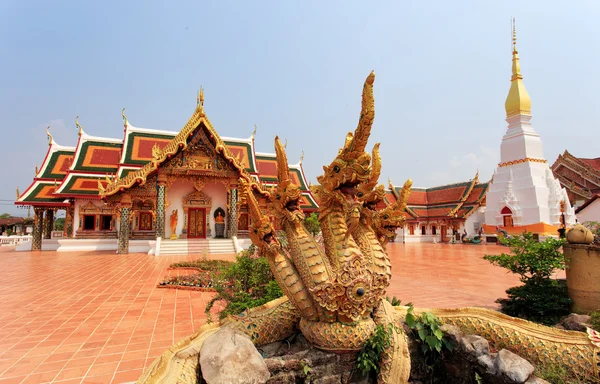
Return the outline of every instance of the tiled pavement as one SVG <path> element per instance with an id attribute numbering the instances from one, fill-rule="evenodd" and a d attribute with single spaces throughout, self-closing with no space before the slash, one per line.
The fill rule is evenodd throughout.
<path id="1" fill-rule="evenodd" d="M 151 362 L 171 345 L 192 333 L 205 322 L 204 308 L 212 293 L 156 288 L 156 284 L 172 271 L 166 271 L 172 262 L 194 258 L 190 256 L 168 256 L 154 257 L 143 254 L 117 255 L 110 253 L 0 252 L 0 383 L 120 383 L 134 381 Z M 398 297 L 405 303 L 409 301 L 420 307 L 496 306 L 495 299 L 504 295 L 505 289 L 518 283 L 518 279 L 481 259 L 484 253 L 498 253 L 507 249 L 496 246 L 436 244 L 390 244 L 388 249 L 393 263 L 393 276 L 388 295 Z M 218 255 L 219 259 L 233 259 L 233 255 Z"/>

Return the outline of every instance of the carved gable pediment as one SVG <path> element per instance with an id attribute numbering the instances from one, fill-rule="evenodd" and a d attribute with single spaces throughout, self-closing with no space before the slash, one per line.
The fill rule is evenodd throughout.
<path id="1" fill-rule="evenodd" d="M 183 205 L 185 208 L 192 207 L 211 207 L 212 203 L 212 198 L 201 191 L 194 191 L 183 198 Z"/>
<path id="2" fill-rule="evenodd" d="M 100 206 L 94 205 L 91 201 L 79 208 L 79 213 L 80 215 L 87 214 L 102 214 L 106 215 L 115 213 L 113 207 L 107 206 L 106 205 Z"/>

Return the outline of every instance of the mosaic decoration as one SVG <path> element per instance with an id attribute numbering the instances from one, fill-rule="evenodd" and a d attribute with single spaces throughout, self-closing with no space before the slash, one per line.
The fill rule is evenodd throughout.
<path id="1" fill-rule="evenodd" d="M 159 238 L 164 238 L 165 232 L 165 185 L 161 185 L 159 184 L 157 192 L 156 217 L 156 238 L 161 237 Z"/>
<path id="2" fill-rule="evenodd" d="M 54 221 L 54 212 L 52 209 L 48 209 L 45 211 L 44 230 L 43 228 L 44 234 L 44 238 L 46 239 L 50 239 L 51 237 L 51 233 L 53 229 Z"/>
<path id="3" fill-rule="evenodd" d="M 67 238 L 72 238 L 73 236 L 73 229 L 74 211 L 74 207 L 71 206 L 66 209 L 65 228 L 65 234 Z"/>
<path id="4" fill-rule="evenodd" d="M 34 208 L 34 223 L 32 237 L 32 251 L 41 250 L 42 244 L 43 226 L 44 210 L 40 208 Z"/>
<path id="5" fill-rule="evenodd" d="M 228 209 L 229 216 L 228 221 L 228 237 L 230 238 L 237 235 L 238 229 L 238 200 L 237 195 L 238 191 L 237 188 L 231 188 L 229 195 L 230 202 L 229 200 Z"/>
<path id="6" fill-rule="evenodd" d="M 130 215 L 131 207 L 122 207 L 120 210 L 120 223 L 118 237 L 118 247 L 117 254 L 125 254 L 129 253 L 129 244 L 131 223 L 130 220 Z"/>

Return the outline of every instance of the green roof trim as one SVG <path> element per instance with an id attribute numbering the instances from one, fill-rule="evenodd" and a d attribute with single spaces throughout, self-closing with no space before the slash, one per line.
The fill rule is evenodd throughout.
<path id="1" fill-rule="evenodd" d="M 236 147 L 242 146 L 246 148 L 249 165 L 245 170 L 250 173 L 255 173 L 257 172 L 255 168 L 254 167 L 253 154 L 252 149 L 250 144 L 248 143 L 229 141 L 223 140 L 223 141 L 227 146 Z"/>
<path id="2" fill-rule="evenodd" d="M 59 194 L 65 194 L 88 195 L 96 196 L 99 194 L 99 190 L 91 191 L 84 191 L 78 190 L 74 191 L 71 189 L 76 181 L 80 179 L 88 179 L 94 181 L 101 180 L 105 177 L 103 176 L 92 177 L 88 176 L 73 176 L 68 182 Z"/>
<path id="3" fill-rule="evenodd" d="M 32 192 L 28 194 L 27 198 L 23 199 L 22 202 L 59 202 L 63 199 L 56 197 L 58 198 L 38 198 L 34 197 L 37 196 L 43 188 L 48 186 L 52 186 L 54 184 L 51 182 L 42 182 L 37 187 L 36 186 Z"/>
<path id="4" fill-rule="evenodd" d="M 116 172 L 118 167 L 118 162 L 110 167 L 95 167 L 83 166 L 84 159 L 89 147 L 91 146 L 96 147 L 117 148 L 122 149 L 122 143 L 110 143 L 94 141 L 85 141 L 79 150 L 79 156 L 75 165 L 73 171 L 80 171 L 105 172 L 103 173 L 112 172 Z"/>
<path id="5" fill-rule="evenodd" d="M 153 134 L 140 132 L 132 132 L 128 134 L 127 142 L 127 146 L 125 149 L 125 154 L 124 163 L 126 164 L 139 165 L 143 165 L 147 164 L 149 160 L 133 160 L 131 156 L 132 155 L 133 145 L 136 137 L 163 139 L 172 140 L 176 135 L 157 134 Z"/>
<path id="6" fill-rule="evenodd" d="M 74 151 L 56 151 L 51 154 L 50 158 L 43 174 L 40 175 L 39 178 L 55 179 L 61 181 L 67 174 L 59 174 L 51 173 L 55 165 L 57 160 L 61 155 L 65 155 L 73 157 L 74 155 Z"/>

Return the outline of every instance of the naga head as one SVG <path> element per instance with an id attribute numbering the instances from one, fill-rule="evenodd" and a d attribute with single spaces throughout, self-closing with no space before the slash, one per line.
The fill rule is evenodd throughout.
<path id="1" fill-rule="evenodd" d="M 277 239 L 274 227 L 268 216 L 263 214 L 255 197 L 250 187 L 246 181 L 242 179 L 241 184 L 241 189 L 245 192 L 251 222 L 249 234 L 252 241 L 262 252 L 272 248 L 279 248 L 280 246 L 279 242 Z"/>
<path id="2" fill-rule="evenodd" d="M 382 201 L 385 195 L 384 185 L 377 185 L 381 170 L 381 158 L 379 152 L 380 143 L 376 143 L 372 152 L 372 168 L 369 179 L 358 186 L 358 191 L 357 196 L 359 201 L 368 209 L 374 212 L 377 204 Z"/>
<path id="3" fill-rule="evenodd" d="M 394 236 L 398 228 L 404 226 L 405 220 L 404 212 L 406 208 L 412 185 L 412 180 L 408 179 L 405 183 L 395 203 L 389 205 L 385 208 L 377 212 L 377 217 L 373 224 L 373 228 L 375 231 L 377 236 L 381 241 L 382 237 L 386 242 Z"/>
<path id="4" fill-rule="evenodd" d="M 372 71 L 367 78 L 364 84 L 362 96 L 362 108 L 358 126 L 353 134 L 349 133 L 346 137 L 344 147 L 339 151 L 337 156 L 330 165 L 322 167 L 325 173 L 317 178 L 323 189 L 327 192 L 339 191 L 347 196 L 356 194 L 356 186 L 361 183 L 369 179 L 371 171 L 370 163 L 371 159 L 370 155 L 364 151 L 370 134 L 374 116 L 373 84 L 375 75 Z"/>
<path id="5" fill-rule="evenodd" d="M 298 220 L 304 220 L 304 215 L 300 207 L 301 192 L 298 186 L 291 181 L 288 162 L 284 147 L 276 135 L 275 142 L 275 146 L 277 166 L 278 187 L 272 192 L 270 202 L 270 208 L 277 218 L 284 217 L 293 221 Z"/>

